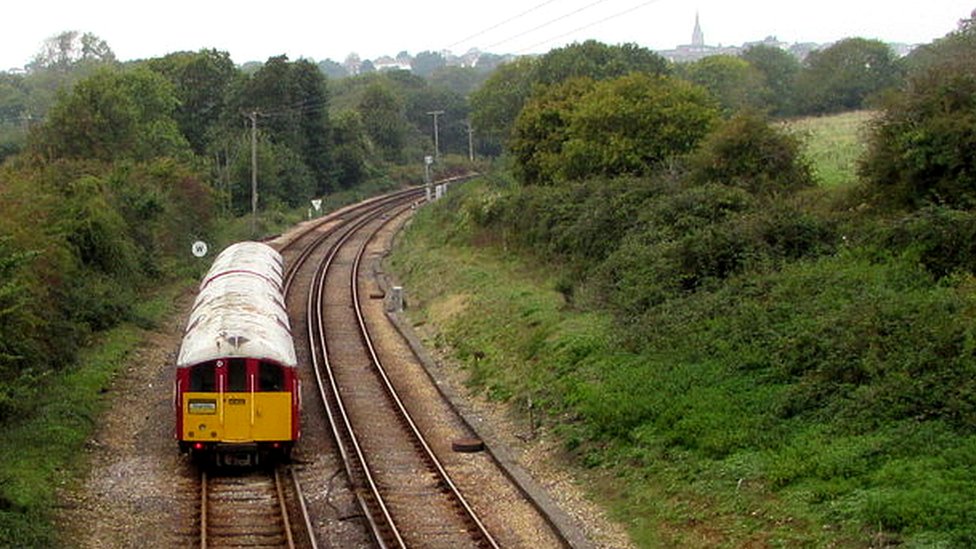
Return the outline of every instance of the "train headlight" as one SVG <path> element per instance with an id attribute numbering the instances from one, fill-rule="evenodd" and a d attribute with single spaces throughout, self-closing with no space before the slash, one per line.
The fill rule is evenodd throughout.
<path id="1" fill-rule="evenodd" d="M 193 414 L 216 414 L 216 399 L 190 399 L 188 402 L 188 413 Z"/>

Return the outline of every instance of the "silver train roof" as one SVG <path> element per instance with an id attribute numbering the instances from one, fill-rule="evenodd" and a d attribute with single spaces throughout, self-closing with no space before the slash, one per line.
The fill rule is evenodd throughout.
<path id="1" fill-rule="evenodd" d="M 219 254 L 203 281 L 188 320 L 176 367 L 184 367 L 224 357 L 249 357 L 271 360 L 287 366 L 295 366 L 297 362 L 286 309 L 281 291 L 283 264 L 280 254 L 265 244 L 253 242 L 243 242 L 231 246 Z"/>

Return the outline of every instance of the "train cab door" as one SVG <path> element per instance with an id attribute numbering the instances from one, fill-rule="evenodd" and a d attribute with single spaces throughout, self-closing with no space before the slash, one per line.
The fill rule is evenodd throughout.
<path id="1" fill-rule="evenodd" d="M 224 390 L 221 396 L 223 413 L 223 438 L 225 442 L 236 443 L 249 442 L 254 441 L 252 431 L 253 417 L 249 378 L 246 359 L 241 358 L 231 358 L 224 361 L 225 367 L 220 369 L 223 375 L 222 386 Z"/>

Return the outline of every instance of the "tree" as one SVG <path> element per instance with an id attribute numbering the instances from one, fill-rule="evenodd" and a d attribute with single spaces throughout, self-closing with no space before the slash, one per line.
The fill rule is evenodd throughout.
<path id="1" fill-rule="evenodd" d="M 345 67 L 337 62 L 330 59 L 326 59 L 318 63 L 319 70 L 328 77 L 332 79 L 338 79 L 347 77 L 349 74 Z"/>
<path id="2" fill-rule="evenodd" d="M 676 78 L 634 73 L 627 76 L 598 83 L 592 91 L 581 98 L 578 105 L 570 114 L 568 133 L 558 171 L 565 179 L 581 179 L 598 175 L 610 176 L 647 174 L 665 164 L 671 164 L 678 157 L 692 151 L 716 123 L 717 107 L 703 88 Z"/>
<path id="3" fill-rule="evenodd" d="M 867 100 L 885 90 L 891 88 L 897 83 L 899 76 L 893 53 L 889 46 L 879 41 L 860 38 L 849 38 L 841 41 L 823 50 L 811 53 L 806 59 L 805 64 L 798 77 L 797 84 L 798 97 L 802 112 L 816 114 L 864 108 Z"/>
<path id="4" fill-rule="evenodd" d="M 584 96 L 593 90 L 595 82 L 588 78 L 575 78 L 553 85 L 541 88 L 527 103 L 518 116 L 509 148 L 515 160 L 516 172 L 521 180 L 527 184 L 538 185 L 546 185 L 554 183 L 560 170 L 563 148 L 569 137 L 568 129 L 573 111 L 577 108 Z"/>
<path id="5" fill-rule="evenodd" d="M 164 75 L 174 86 L 179 102 L 175 117 L 184 135 L 196 153 L 201 155 L 206 153 L 216 127 L 221 119 L 225 117 L 227 93 L 233 80 L 238 76 L 238 72 L 228 53 L 215 50 L 204 50 L 195 53 L 183 52 L 170 54 L 162 58 L 153 59 L 148 62 L 150 68 Z"/>
<path id="6" fill-rule="evenodd" d="M 600 80 L 619 77 L 634 72 L 656 75 L 669 73 L 667 61 L 659 55 L 647 49 L 631 44 L 610 46 L 591 40 L 580 44 L 575 44 L 554 50 L 537 59 L 522 58 L 501 66 L 471 98 L 472 106 L 472 121 L 482 135 L 503 142 L 509 140 L 517 115 L 537 85 L 550 85 L 578 77 Z"/>
<path id="7" fill-rule="evenodd" d="M 97 64 L 107 64 L 114 63 L 116 59 L 114 54 L 107 42 L 91 33 L 82 34 L 77 31 L 66 31 L 49 38 L 45 41 L 40 51 L 29 66 L 31 70 L 52 69 L 66 72 L 76 65 L 85 62 Z"/>
<path id="8" fill-rule="evenodd" d="M 582 43 L 576 43 L 550 51 L 541 58 L 535 70 L 534 80 L 543 84 L 552 84 L 576 77 L 586 77 L 598 80 L 620 77 L 632 72 L 640 72 L 653 75 L 669 74 L 668 62 L 659 55 L 648 49 L 632 44 L 613 46 L 607 45 L 594 40 L 589 40 Z"/>
<path id="9" fill-rule="evenodd" d="M 523 57 L 499 67 L 480 88 L 471 94 L 470 100 L 472 108 L 472 122 L 482 136 L 498 143 L 504 143 L 510 138 L 515 121 L 532 90 L 534 65 L 539 61 L 532 58 Z"/>
<path id="10" fill-rule="evenodd" d="M 89 159 L 108 161 L 123 159 L 144 160 L 165 156 L 181 155 L 189 151 L 189 147 L 174 118 L 178 102 L 173 86 L 162 76 L 144 67 L 122 72 L 104 69 L 89 78 L 78 83 L 69 95 L 53 107 L 34 147 L 39 154 L 56 158 Z"/>
<path id="11" fill-rule="evenodd" d="M 439 52 L 424 51 L 417 54 L 411 63 L 412 71 L 419 76 L 426 78 L 430 77 L 434 72 L 441 68 L 446 66 L 446 60 Z"/>
<path id="12" fill-rule="evenodd" d="M 350 188 L 362 182 L 367 178 L 369 171 L 370 145 L 362 119 L 358 112 L 347 110 L 338 114 L 335 121 L 333 136 L 334 144 L 334 158 L 337 184 L 341 189 Z"/>
<path id="13" fill-rule="evenodd" d="M 252 75 L 237 82 L 232 92 L 231 106 L 228 110 L 229 119 L 224 123 L 228 127 L 240 127 L 240 112 L 257 112 L 263 130 L 271 141 L 288 148 L 301 158 L 317 183 L 320 191 L 324 192 L 331 184 L 331 160 L 328 145 L 330 137 L 329 109 L 330 97 L 324 76 L 312 62 L 305 60 L 289 62 L 286 56 L 271 57 L 261 69 Z"/>
<path id="14" fill-rule="evenodd" d="M 729 114 L 743 109 L 760 107 L 764 94 L 762 74 L 745 60 L 735 57 L 723 55 L 707 57 L 684 67 L 689 80 L 700 85 L 709 90 L 718 101 L 725 113 Z"/>
<path id="15" fill-rule="evenodd" d="M 788 115 L 795 111 L 796 79 L 801 67 L 796 57 L 780 48 L 760 44 L 751 47 L 742 53 L 741 57 L 763 75 L 765 85 L 763 101 L 773 115 Z"/>
<path id="16" fill-rule="evenodd" d="M 445 66 L 433 73 L 428 79 L 431 85 L 438 87 L 447 88 L 463 97 L 468 97 L 475 90 L 483 84 L 487 78 L 487 73 L 468 67 Z"/>
<path id="17" fill-rule="evenodd" d="M 362 62 L 360 57 L 357 53 L 353 52 L 348 54 L 342 65 L 346 70 L 347 74 L 354 76 L 360 74 L 360 66 Z"/>
<path id="18" fill-rule="evenodd" d="M 884 198 L 901 206 L 917 207 L 931 201 L 971 209 L 976 203 L 976 112 L 976 25 L 971 18 L 963 22 L 959 30 L 919 51 L 902 91 L 892 96 L 872 129 L 868 153 L 861 167 L 861 173 Z"/>
<path id="19" fill-rule="evenodd" d="M 462 121 L 468 119 L 469 109 L 467 103 L 461 95 L 441 87 L 425 86 L 422 90 L 409 94 L 406 101 L 406 112 L 407 118 L 414 126 L 421 135 L 427 136 L 430 144 L 429 151 L 433 153 L 432 118 L 428 113 L 435 111 L 443 111 L 438 120 L 439 124 L 439 144 L 441 153 L 452 152 L 459 153 L 467 153 L 467 135 Z"/>
<path id="20" fill-rule="evenodd" d="M 406 129 L 402 103 L 388 87 L 379 82 L 375 82 L 366 89 L 360 101 L 357 109 L 362 120 L 366 133 L 383 158 L 389 161 L 401 161 L 405 143 Z"/>
<path id="21" fill-rule="evenodd" d="M 706 90 L 689 82 L 674 78 L 634 73 L 620 78 L 598 82 L 587 79 L 575 79 L 543 89 L 531 99 L 518 119 L 511 147 L 519 173 L 527 184 L 548 184 L 591 177 L 649 173 L 660 165 L 692 150 L 711 128 L 717 116 L 717 108 Z"/>

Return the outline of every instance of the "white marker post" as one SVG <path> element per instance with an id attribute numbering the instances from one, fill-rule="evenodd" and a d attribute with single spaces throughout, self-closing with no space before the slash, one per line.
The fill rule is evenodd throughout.
<path id="1" fill-rule="evenodd" d="M 431 192 L 431 182 L 430 167 L 434 160 L 433 156 L 427 155 L 425 158 L 425 175 L 426 195 L 426 199 L 429 203 L 432 199 Z"/>

